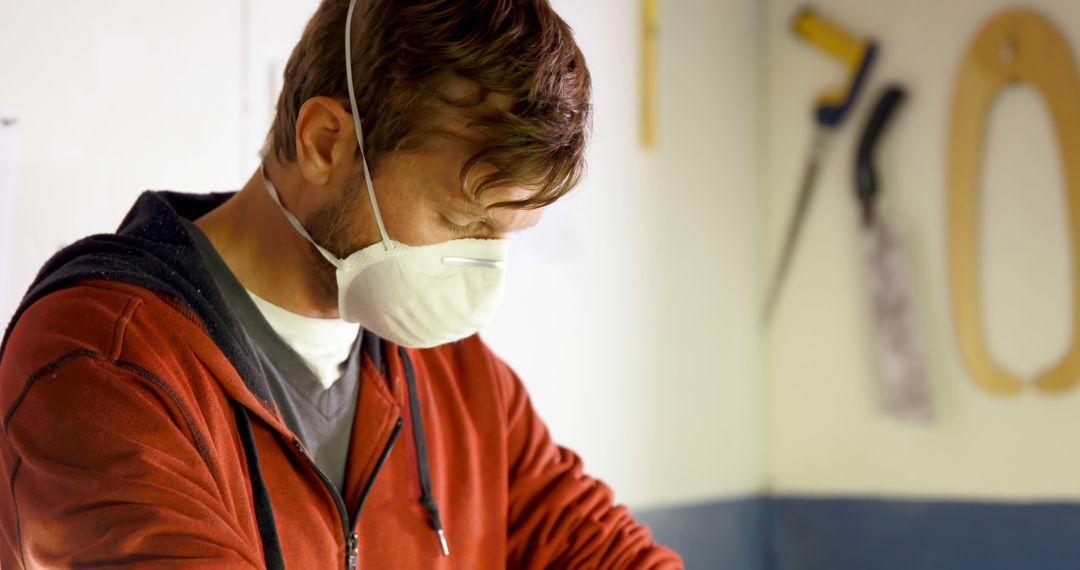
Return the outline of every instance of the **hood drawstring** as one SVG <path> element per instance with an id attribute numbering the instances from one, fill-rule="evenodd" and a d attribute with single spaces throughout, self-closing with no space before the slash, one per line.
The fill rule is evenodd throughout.
<path id="1" fill-rule="evenodd" d="M 249 416 L 246 409 L 238 402 L 232 401 L 234 409 L 239 436 L 242 442 L 247 462 L 252 489 L 256 518 L 267 570 L 285 570 L 284 559 L 269 494 L 263 478 Z"/>
<path id="2" fill-rule="evenodd" d="M 420 503 L 425 507 L 429 515 L 429 521 L 439 540 L 442 554 L 446 557 L 450 554 L 441 519 L 437 502 L 431 492 L 431 480 L 427 449 L 413 366 L 405 348 L 399 346 L 399 354 L 404 366 L 409 395 L 411 417 L 416 450 L 421 491 Z"/>

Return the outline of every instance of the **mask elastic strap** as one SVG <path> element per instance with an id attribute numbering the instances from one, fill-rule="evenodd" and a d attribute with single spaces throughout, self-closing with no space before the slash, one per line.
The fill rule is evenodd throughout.
<path id="1" fill-rule="evenodd" d="M 337 268 L 341 268 L 344 262 L 314 241 L 298 219 L 282 204 L 277 190 L 266 174 L 265 165 L 259 169 L 263 182 L 268 192 L 273 200 L 279 207 L 287 219 L 300 234 L 304 237 L 333 265 Z"/>
<path id="2" fill-rule="evenodd" d="M 349 7 L 346 24 L 345 41 L 346 69 L 352 117 L 362 160 L 365 181 L 370 201 L 380 233 L 383 245 L 386 250 L 391 250 L 391 241 L 385 228 L 381 213 L 376 197 L 366 157 L 363 140 L 363 133 L 357 105 L 353 77 L 351 46 L 351 35 L 353 14 L 355 10 L 356 0 L 351 0 Z"/>

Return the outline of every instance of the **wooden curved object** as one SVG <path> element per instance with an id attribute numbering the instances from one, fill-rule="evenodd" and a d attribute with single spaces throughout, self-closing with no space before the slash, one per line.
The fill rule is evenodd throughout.
<path id="1" fill-rule="evenodd" d="M 1080 80 L 1068 45 L 1054 25 L 1040 14 L 1025 9 L 1016 9 L 1003 12 L 987 23 L 969 49 L 958 79 L 954 96 L 949 159 L 949 253 L 954 321 L 963 358 L 977 382 L 990 391 L 999 394 L 1016 394 L 1024 388 L 1024 382 L 993 359 L 985 342 L 978 282 L 978 177 L 986 135 L 986 125 L 992 105 L 1005 87 L 1018 82 L 1027 83 L 1040 92 L 1048 105 L 1061 150 L 1060 162 L 1064 167 L 1073 262 L 1074 283 L 1080 283 L 1077 272 L 1080 267 Z M 1080 378 L 1080 304 L 1080 298 L 1072 306 L 1072 343 L 1066 357 L 1036 377 L 1034 385 L 1044 392 L 1059 392 L 1074 386 Z"/>

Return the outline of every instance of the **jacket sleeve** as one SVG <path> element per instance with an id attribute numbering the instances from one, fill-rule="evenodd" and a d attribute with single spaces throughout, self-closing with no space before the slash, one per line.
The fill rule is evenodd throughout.
<path id="1" fill-rule="evenodd" d="M 556 445 L 552 440 L 546 427 L 533 408 L 524 387 L 507 365 L 496 358 L 497 375 L 508 413 L 508 449 L 510 462 L 508 568 L 529 568 L 651 569 L 674 570 L 683 568 L 682 561 L 674 552 L 653 542 L 650 529 L 636 523 L 625 506 L 613 506 L 613 493 L 605 484 L 584 474 L 582 460 L 571 451 Z"/>
<path id="2" fill-rule="evenodd" d="M 262 566 L 261 546 L 238 521 L 214 480 L 210 464 L 216 460 L 192 425 L 189 413 L 163 383 L 133 367 L 89 351 L 73 353 L 27 378 L 1 378 L 4 391 L 17 390 L 17 397 L 4 410 L 0 457 L 5 487 L 2 510 L 4 563 L 29 568 L 77 567 L 172 568 L 241 568 Z"/>

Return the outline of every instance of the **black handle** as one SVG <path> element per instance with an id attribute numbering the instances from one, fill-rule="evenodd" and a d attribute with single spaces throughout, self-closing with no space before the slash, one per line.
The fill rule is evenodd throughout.
<path id="1" fill-rule="evenodd" d="M 863 221 L 864 225 L 872 224 L 874 217 L 874 202 L 878 192 L 878 178 L 873 159 L 877 144 L 884 129 L 899 103 L 903 101 L 906 96 L 905 90 L 897 85 L 891 85 L 881 94 L 865 127 L 859 143 L 856 165 L 856 181 L 858 198 L 861 204 Z"/>

